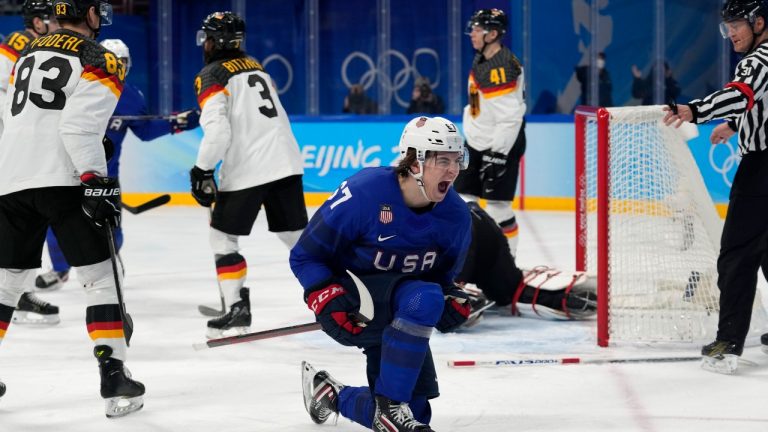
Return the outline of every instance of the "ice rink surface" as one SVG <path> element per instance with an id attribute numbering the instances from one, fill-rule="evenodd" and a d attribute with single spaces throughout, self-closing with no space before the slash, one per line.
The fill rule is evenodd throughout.
<path id="1" fill-rule="evenodd" d="M 98 369 L 85 326 L 85 298 L 74 278 L 62 290 L 38 295 L 61 307 L 61 324 L 45 328 L 11 325 L 0 349 L 0 377 L 9 388 L 0 402 L 0 432 L 136 431 L 210 432 L 255 431 L 363 431 L 362 427 L 340 417 L 337 424 L 314 425 L 303 408 L 299 365 L 304 359 L 348 385 L 364 383 L 364 358 L 356 349 L 340 346 L 320 331 L 194 352 L 192 344 L 204 341 L 206 318 L 198 313 L 197 304 L 219 305 L 213 261 L 208 244 L 207 211 L 199 207 L 165 207 L 139 215 L 124 214 L 126 242 L 121 255 L 126 263 L 125 298 L 136 327 L 126 365 L 147 388 L 144 410 L 114 421 L 105 418 L 99 392 Z M 699 346 L 679 350 L 639 347 L 600 349 L 595 344 L 595 322 L 553 322 L 488 314 L 479 325 L 457 334 L 434 334 L 431 344 L 438 370 L 442 396 L 432 402 L 435 431 L 768 431 L 768 357 L 756 347 L 746 348 L 737 376 L 725 376 L 702 371 L 697 363 L 569 365 L 451 369 L 446 361 L 464 359 L 487 360 L 568 356 L 606 357 L 698 355 Z M 302 301 L 302 293 L 287 264 L 288 251 L 276 237 L 266 231 L 266 221 L 261 214 L 251 236 L 241 240 L 242 254 L 247 258 L 254 331 L 313 321 L 313 316 Z M 519 265 L 526 267 L 544 264 L 573 269 L 573 216 L 569 213 L 519 211 L 520 230 Z"/>

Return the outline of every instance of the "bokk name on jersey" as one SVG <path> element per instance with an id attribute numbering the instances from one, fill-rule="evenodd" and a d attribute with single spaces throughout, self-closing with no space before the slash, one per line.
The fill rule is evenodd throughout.
<path id="1" fill-rule="evenodd" d="M 77 53 L 81 44 L 85 41 L 83 39 L 75 36 L 58 33 L 53 34 L 41 37 L 32 41 L 30 46 L 33 48 L 38 47 L 54 47 L 59 49 L 71 51 Z"/>
<path id="2" fill-rule="evenodd" d="M 263 69 L 259 62 L 251 58 L 245 57 L 240 58 L 236 58 L 222 63 L 222 66 L 230 72 L 233 73 L 240 71 L 259 70 L 263 70 Z"/>

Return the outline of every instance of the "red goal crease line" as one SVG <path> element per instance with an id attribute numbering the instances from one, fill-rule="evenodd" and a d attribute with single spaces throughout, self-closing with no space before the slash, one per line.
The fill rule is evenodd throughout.
<path id="1" fill-rule="evenodd" d="M 668 357 L 643 357 L 621 358 L 592 358 L 570 357 L 546 358 L 528 358 L 489 360 L 452 360 L 448 361 L 448 366 L 454 368 L 491 367 L 528 366 L 555 365 L 592 364 L 611 364 L 652 363 L 663 363 L 676 362 L 697 361 L 701 359 L 701 356 L 670 356 Z"/>

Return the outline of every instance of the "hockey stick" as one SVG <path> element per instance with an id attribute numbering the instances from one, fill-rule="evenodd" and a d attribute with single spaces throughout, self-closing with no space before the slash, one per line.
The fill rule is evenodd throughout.
<path id="1" fill-rule="evenodd" d="M 112 116 L 111 119 L 132 121 L 149 120 L 174 120 L 179 116 L 175 114 L 164 115 L 158 114 L 149 114 L 147 115 L 122 115 Z"/>
<path id="2" fill-rule="evenodd" d="M 307 332 L 322 329 L 319 322 L 308 323 L 245 334 L 215 339 L 212 339 L 204 343 L 193 344 L 194 350 L 199 350 L 221 346 L 247 342 Z M 360 305 L 357 312 L 348 314 L 357 321 L 357 325 L 364 327 L 366 323 L 373 319 L 375 311 L 373 302 L 368 288 L 358 277 L 348 270 L 347 270 L 358 290 L 360 301 Z"/>
<path id="3" fill-rule="evenodd" d="M 133 322 L 131 316 L 127 313 L 121 290 L 118 272 L 116 256 L 117 255 L 114 238 L 113 229 L 109 223 L 107 222 L 106 227 L 109 243 L 110 251 L 110 256 L 118 301 L 121 318 L 123 325 L 124 334 L 127 346 L 130 346 L 130 341 L 133 331 Z"/>
<path id="4" fill-rule="evenodd" d="M 583 364 L 616 364 L 647 363 L 664 363 L 675 362 L 696 361 L 701 360 L 701 356 L 678 356 L 676 357 L 657 357 L 635 358 L 582 358 L 578 357 L 546 358 L 525 358 L 494 360 L 456 360 L 448 361 L 448 366 L 453 368 L 484 367 L 523 366 L 558 365 Z"/>
<path id="5" fill-rule="evenodd" d="M 296 334 L 318 330 L 322 327 L 316 322 L 312 322 L 285 327 L 244 334 L 209 340 L 204 343 L 193 344 L 194 350 L 200 350 L 222 346 L 248 342 Z"/>
<path id="6" fill-rule="evenodd" d="M 171 201 L 171 196 L 167 194 L 164 194 L 159 196 L 137 206 L 133 206 L 129 205 L 124 202 L 121 202 L 121 207 L 125 209 L 132 214 L 139 214 L 144 212 L 166 204 Z"/>

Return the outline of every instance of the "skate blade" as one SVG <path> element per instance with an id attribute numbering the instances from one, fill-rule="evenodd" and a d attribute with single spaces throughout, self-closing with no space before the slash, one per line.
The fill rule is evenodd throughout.
<path id="1" fill-rule="evenodd" d="M 233 336 L 245 334 L 249 332 L 250 328 L 245 326 L 241 327 L 232 327 L 229 329 L 221 329 L 207 328 L 206 338 L 211 339 L 216 339 Z"/>
<path id="2" fill-rule="evenodd" d="M 303 393 L 305 408 L 308 414 L 310 411 L 310 406 L 314 392 L 313 383 L 314 377 L 317 372 L 312 365 L 305 361 L 302 361 L 302 383 Z"/>
<path id="3" fill-rule="evenodd" d="M 40 326 L 48 326 L 60 323 L 60 318 L 58 314 L 52 315 L 42 315 L 34 312 L 24 311 L 20 311 L 16 310 L 13 315 L 12 320 L 13 324 Z"/>
<path id="4" fill-rule="evenodd" d="M 134 397 L 121 397 L 105 398 L 105 413 L 107 418 L 115 418 L 122 417 L 139 410 L 144 406 L 143 396 L 138 396 Z"/>
<path id="5" fill-rule="evenodd" d="M 722 359 L 703 356 L 701 364 L 701 368 L 708 371 L 723 374 L 731 375 L 736 373 L 739 361 L 739 357 L 731 354 L 725 354 Z"/>

